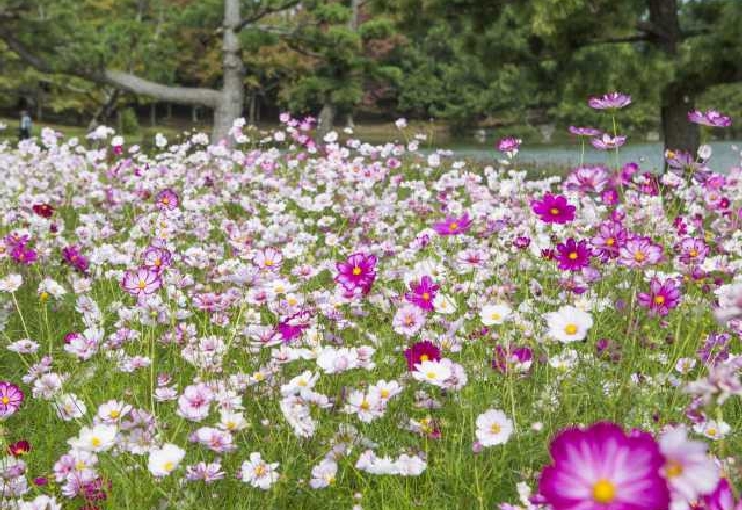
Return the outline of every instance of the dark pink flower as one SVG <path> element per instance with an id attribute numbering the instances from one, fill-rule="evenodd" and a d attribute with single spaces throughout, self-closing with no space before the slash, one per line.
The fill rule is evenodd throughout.
<path id="1" fill-rule="evenodd" d="M 581 136 L 595 136 L 601 134 L 601 130 L 591 127 L 583 127 L 569 126 L 569 132 L 576 135 Z"/>
<path id="2" fill-rule="evenodd" d="M 617 258 L 620 250 L 626 242 L 628 236 L 627 232 L 621 223 L 612 221 L 605 221 L 600 224 L 598 232 L 591 241 L 594 251 L 594 255 L 600 257 L 604 262 L 612 258 Z"/>
<path id="3" fill-rule="evenodd" d="M 528 372 L 533 362 L 533 354 L 531 349 L 527 347 L 503 346 L 499 344 L 495 347 L 494 356 L 492 363 L 492 368 L 504 374 L 512 372 L 519 373 L 523 373 Z"/>
<path id="4" fill-rule="evenodd" d="M 441 358 L 441 351 L 436 345 L 429 341 L 421 341 L 415 343 L 409 348 L 404 351 L 404 355 L 406 359 L 408 368 L 411 372 L 415 370 L 415 366 L 426 361 L 439 361 Z"/>
<path id="5" fill-rule="evenodd" d="M 34 263 L 37 259 L 37 254 L 34 250 L 23 245 L 17 245 L 11 252 L 11 256 L 16 263 L 25 265 L 29 265 Z"/>
<path id="6" fill-rule="evenodd" d="M 468 231 L 472 223 L 469 217 L 468 213 L 464 213 L 462 217 L 458 218 L 449 216 L 443 221 L 434 224 L 433 229 L 440 235 L 457 235 Z"/>
<path id="7" fill-rule="evenodd" d="M 558 263 L 558 268 L 563 270 L 576 271 L 580 271 L 589 265 L 589 261 L 591 254 L 586 240 L 576 242 L 573 238 L 569 238 L 565 243 L 559 243 L 557 246 L 557 252 L 556 259 Z"/>
<path id="8" fill-rule="evenodd" d="M 410 285 L 411 292 L 405 293 L 405 299 L 409 302 L 427 311 L 431 311 L 434 310 L 433 301 L 440 286 L 435 284 L 433 280 L 430 276 L 423 276 L 419 282 L 413 281 Z"/>
<path id="9" fill-rule="evenodd" d="M 63 260 L 74 267 L 79 271 L 84 273 L 88 270 L 89 264 L 87 258 L 81 255 L 77 247 L 73 246 L 69 246 L 62 249 L 62 254 Z"/>
<path id="10" fill-rule="evenodd" d="M 642 292 L 637 295 L 639 305 L 650 309 L 650 313 L 654 315 L 664 316 L 668 314 L 670 309 L 677 307 L 680 301 L 681 294 L 679 287 L 673 278 L 669 278 L 663 283 L 657 277 L 653 277 L 650 283 L 650 292 L 646 293 Z"/>
<path id="11" fill-rule="evenodd" d="M 359 253 L 354 253 L 344 262 L 337 263 L 336 267 L 338 271 L 338 275 L 334 280 L 344 287 L 347 291 L 352 292 L 357 288 L 361 289 L 364 294 L 368 293 L 376 277 L 376 264 L 377 260 L 376 256 Z"/>
<path id="12" fill-rule="evenodd" d="M 667 483 L 660 473 L 665 461 L 656 442 L 649 434 L 642 432 L 627 435 L 618 425 L 611 423 L 597 423 L 584 430 L 573 428 L 564 430 L 552 441 L 550 451 L 553 463 L 543 469 L 539 484 L 539 492 L 553 510 L 665 510 L 669 508 L 670 496 Z"/>
<path id="13" fill-rule="evenodd" d="M 549 223 L 565 224 L 573 220 L 575 216 L 576 207 L 569 204 L 564 196 L 551 194 L 547 191 L 540 201 L 534 200 L 531 204 L 532 210 L 539 216 L 542 221 Z"/>
<path id="14" fill-rule="evenodd" d="M 520 139 L 515 138 L 511 136 L 508 136 L 498 141 L 498 150 L 503 153 L 511 157 L 517 153 L 522 142 Z"/>
<path id="15" fill-rule="evenodd" d="M 717 486 L 713 493 L 710 494 L 703 497 L 702 504 L 699 508 L 703 510 L 742 510 L 742 499 L 735 504 L 735 499 L 733 491 L 729 481 L 725 478 L 720 478 Z"/>
<path id="16" fill-rule="evenodd" d="M 170 251 L 164 248 L 149 246 L 142 254 L 142 264 L 145 266 L 151 267 L 159 271 L 161 271 L 172 264 L 172 255 Z"/>

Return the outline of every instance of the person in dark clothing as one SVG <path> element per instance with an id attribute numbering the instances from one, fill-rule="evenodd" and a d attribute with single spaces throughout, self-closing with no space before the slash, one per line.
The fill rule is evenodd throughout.
<path id="1" fill-rule="evenodd" d="M 28 139 L 31 135 L 32 127 L 32 122 L 31 118 L 26 110 L 20 112 L 19 138 L 19 141 Z"/>

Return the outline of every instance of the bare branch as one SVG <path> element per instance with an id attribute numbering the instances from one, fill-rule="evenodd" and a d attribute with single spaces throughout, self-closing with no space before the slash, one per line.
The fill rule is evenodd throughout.
<path id="1" fill-rule="evenodd" d="M 267 7 L 263 9 L 260 9 L 249 16 L 242 19 L 234 28 L 237 33 L 247 26 L 267 16 L 292 9 L 300 3 L 300 0 L 288 0 L 283 3 L 275 7 Z"/>

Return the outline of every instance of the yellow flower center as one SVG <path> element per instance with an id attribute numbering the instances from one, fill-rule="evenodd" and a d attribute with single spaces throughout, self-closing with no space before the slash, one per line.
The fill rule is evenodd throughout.
<path id="1" fill-rule="evenodd" d="M 550 209 L 550 213 L 553 215 L 558 215 L 559 213 L 559 209 L 555 207 L 554 207 Z"/>
<path id="2" fill-rule="evenodd" d="M 121 414 L 119 410 L 115 409 L 114 409 L 109 412 L 109 417 L 114 418 L 118 418 L 120 415 Z"/>
<path id="3" fill-rule="evenodd" d="M 426 377 L 431 380 L 436 378 L 436 373 L 432 371 L 430 371 L 426 373 Z"/>
<path id="4" fill-rule="evenodd" d="M 167 197 L 163 197 L 161 201 L 163 205 L 169 205 L 170 203 L 170 199 Z"/>
<path id="5" fill-rule="evenodd" d="M 99 447 L 102 443 L 101 439 L 97 437 L 92 437 L 91 440 L 91 445 L 95 447 Z"/>
<path id="6" fill-rule="evenodd" d="M 354 276 L 358 276 L 360 275 L 362 271 L 360 267 L 359 266 L 355 266 L 352 271 L 352 273 Z"/>
<path id="7" fill-rule="evenodd" d="M 654 298 L 655 305 L 661 306 L 665 304 L 665 297 L 661 295 L 659 295 Z"/>
<path id="8" fill-rule="evenodd" d="M 420 362 L 425 362 L 429 360 L 429 358 L 428 356 L 423 354 L 423 355 L 420 356 Z"/>
<path id="9" fill-rule="evenodd" d="M 423 300 L 427 301 L 428 300 L 430 299 L 430 296 L 428 292 L 424 292 L 422 296 Z"/>
<path id="10" fill-rule="evenodd" d="M 578 253 L 576 252 L 572 252 L 569 254 L 569 258 L 573 260 L 577 259 L 578 257 Z"/>
<path id="11" fill-rule="evenodd" d="M 259 372 L 254 372 L 252 375 L 253 379 L 254 379 L 257 381 L 261 381 L 265 379 L 265 377 L 263 373 Z"/>
<path id="12" fill-rule="evenodd" d="M 142 279 L 140 279 L 137 284 L 137 286 L 140 290 L 144 290 L 146 286 L 146 282 Z"/>
<path id="13" fill-rule="evenodd" d="M 612 237 L 611 237 L 606 240 L 606 244 L 609 246 L 611 246 L 615 245 L 615 239 Z"/>
<path id="14" fill-rule="evenodd" d="M 298 303 L 297 302 L 296 298 L 292 298 L 294 297 L 290 298 L 287 301 L 290 306 L 294 306 Z"/>
<path id="15" fill-rule="evenodd" d="M 75 465 L 75 469 L 79 472 L 84 470 L 86 466 L 83 460 L 78 460 Z"/>
<path id="16" fill-rule="evenodd" d="M 380 396 L 384 399 L 385 399 L 389 398 L 390 394 L 390 391 L 387 389 L 383 389 L 382 391 L 381 389 Z"/>
<path id="17" fill-rule="evenodd" d="M 2 401 L 2 404 L 6 405 L 10 403 L 10 398 L 6 396 L 3 396 L 0 400 L 1 403 Z"/>
<path id="18" fill-rule="evenodd" d="M 363 410 L 368 410 L 370 409 L 370 405 L 368 401 L 364 398 L 359 407 Z"/>
<path id="19" fill-rule="evenodd" d="M 568 323 L 564 328 L 564 333 L 568 335 L 573 335 L 577 334 L 578 330 L 578 326 L 574 323 Z"/>
<path id="20" fill-rule="evenodd" d="M 174 468 L 175 467 L 173 462 L 172 461 L 168 461 L 163 464 L 163 470 L 168 473 L 171 472 Z"/>
<path id="21" fill-rule="evenodd" d="M 502 316 L 497 312 L 493 312 L 491 315 L 491 320 L 496 321 L 497 321 L 501 320 Z"/>
<path id="22" fill-rule="evenodd" d="M 497 423 L 493 423 L 490 428 L 491 433 L 494 434 L 499 434 L 501 431 L 501 426 Z"/>
<path id="23" fill-rule="evenodd" d="M 274 260 L 268 259 L 264 261 L 265 266 L 269 267 L 273 266 L 274 262 L 272 261 Z"/>
<path id="24" fill-rule="evenodd" d="M 456 222 L 452 222 L 454 223 L 449 224 L 449 230 L 452 231 L 456 230 L 458 228 L 458 224 Z"/>
<path id="25" fill-rule="evenodd" d="M 42 291 L 39 296 L 39 297 L 42 302 L 47 301 L 49 297 L 49 293 L 45 291 Z"/>
<path id="26" fill-rule="evenodd" d="M 669 461 L 665 468 L 665 473 L 667 478 L 675 478 L 679 476 L 683 473 L 683 467 L 679 462 L 675 461 Z"/>
<path id="27" fill-rule="evenodd" d="M 646 258 L 646 256 L 644 252 L 639 251 L 635 253 L 634 257 L 635 261 L 640 263 L 644 261 Z"/>
<path id="28" fill-rule="evenodd" d="M 604 504 L 613 502 L 616 497 L 616 488 L 613 483 L 605 479 L 601 479 L 593 485 L 593 498 L 595 502 Z"/>
<path id="29" fill-rule="evenodd" d="M 266 470 L 265 466 L 261 464 L 261 465 L 256 466 L 253 471 L 254 471 L 255 476 L 260 477 L 264 476 L 266 474 Z"/>
<path id="30" fill-rule="evenodd" d="M 688 254 L 690 256 L 688 257 L 694 258 L 698 255 L 698 251 L 695 249 L 691 249 Z"/>
<path id="31" fill-rule="evenodd" d="M 708 436 L 715 437 L 717 434 L 717 429 L 712 427 L 710 428 L 708 428 L 706 432 Z"/>

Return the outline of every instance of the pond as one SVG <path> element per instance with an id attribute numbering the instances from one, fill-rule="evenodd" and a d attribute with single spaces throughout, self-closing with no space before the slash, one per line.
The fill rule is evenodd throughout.
<path id="1" fill-rule="evenodd" d="M 516 159 L 525 166 L 541 168 L 546 167 L 570 168 L 580 165 L 581 147 L 576 144 L 571 146 L 561 145 L 557 146 L 545 145 L 528 146 L 524 144 Z M 619 150 L 618 159 L 620 165 L 629 162 L 637 162 L 643 170 L 657 170 L 663 168 L 664 152 L 662 143 L 637 143 L 624 146 Z M 715 141 L 709 143 L 712 149 L 712 156 L 708 166 L 715 172 L 728 173 L 731 168 L 742 166 L 739 150 L 742 146 L 742 141 Z M 481 161 L 490 161 L 500 158 L 500 154 L 490 146 L 484 145 L 454 145 L 449 148 L 454 151 L 454 157 L 472 158 Z M 585 148 L 584 162 L 592 164 L 601 163 L 616 167 L 616 153 L 612 151 L 600 151 L 590 147 Z"/>

